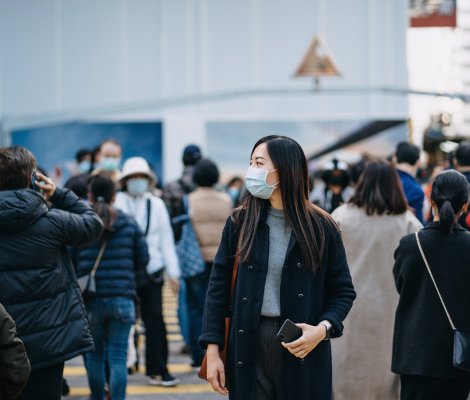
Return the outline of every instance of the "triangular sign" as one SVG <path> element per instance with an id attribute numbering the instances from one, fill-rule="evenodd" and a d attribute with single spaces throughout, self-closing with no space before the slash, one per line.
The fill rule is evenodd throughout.
<path id="1" fill-rule="evenodd" d="M 340 73 L 331 55 L 323 41 L 317 36 L 315 36 L 301 63 L 295 72 L 295 76 L 321 77 L 324 76 L 339 76 Z"/>

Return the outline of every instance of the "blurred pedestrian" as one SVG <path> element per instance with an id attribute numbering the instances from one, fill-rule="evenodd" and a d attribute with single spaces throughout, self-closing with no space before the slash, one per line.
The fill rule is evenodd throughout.
<path id="1" fill-rule="evenodd" d="M 244 187 L 244 182 L 242 178 L 238 176 L 233 176 L 228 182 L 226 186 L 226 190 L 232 201 L 233 207 L 238 207 L 241 203 L 245 194 L 246 194 L 246 190 Z"/>
<path id="2" fill-rule="evenodd" d="M 316 185 L 310 196 L 310 200 L 315 204 L 329 213 L 333 212 L 335 209 L 349 200 L 353 193 L 353 189 L 349 185 L 350 181 L 350 177 L 347 164 L 334 158 L 333 160 L 325 165 L 321 176 L 322 180 L 322 184 Z"/>
<path id="3" fill-rule="evenodd" d="M 83 200 L 88 201 L 88 176 L 84 174 L 73 176 L 66 181 L 63 187 L 69 189 L 73 192 L 80 198 Z"/>
<path id="4" fill-rule="evenodd" d="M 406 142 L 400 142 L 396 148 L 394 158 L 396 165 L 395 165 L 401 181 L 406 199 L 408 204 L 420 222 L 424 223 L 423 215 L 424 193 L 416 178 L 417 171 L 419 166 L 420 150 L 416 145 Z"/>
<path id="5" fill-rule="evenodd" d="M 462 141 L 459 145 L 455 153 L 455 165 L 457 170 L 462 173 L 470 184 L 470 141 Z M 464 212 L 459 219 L 460 225 L 470 231 L 470 218 L 468 212 Z"/>
<path id="6" fill-rule="evenodd" d="M 125 162 L 120 178 L 120 182 L 124 191 L 119 193 L 116 202 L 116 207 L 135 218 L 144 233 L 149 248 L 150 260 L 146 268 L 146 273 L 139 283 L 140 287 L 138 292 L 146 337 L 146 373 L 148 377 L 148 383 L 152 385 L 171 386 L 177 385 L 180 381 L 168 372 L 168 347 L 166 327 L 163 317 L 162 292 L 165 272 L 175 293 L 178 291 L 180 271 L 175 249 L 174 239 L 168 212 L 163 201 L 152 194 L 150 190 L 154 185 L 155 181 L 154 175 L 145 159 L 140 157 L 132 157 Z"/>
<path id="7" fill-rule="evenodd" d="M 122 147 L 120 143 L 116 140 L 111 138 L 103 141 L 100 145 L 98 150 L 95 155 L 95 161 L 94 169 L 91 174 L 96 175 L 100 173 L 104 173 L 111 177 L 116 184 L 119 180 L 121 163 L 122 157 Z"/>
<path id="8" fill-rule="evenodd" d="M 200 339 L 201 346 L 207 347 L 207 377 L 214 390 L 221 394 L 229 393 L 232 400 L 331 399 L 331 358 L 329 337 L 342 336 L 342 322 L 351 308 L 355 295 L 340 235 L 335 224 L 326 213 L 308 201 L 308 178 L 306 158 L 300 144 L 284 136 L 268 136 L 256 142 L 250 157 L 250 166 L 246 175 L 246 185 L 249 192 L 243 204 L 227 221 L 213 266 L 206 301 L 203 333 Z M 301 334 L 300 339 L 281 344 L 276 335 L 286 318 L 296 322 Z M 218 352 L 224 344 L 224 319 L 229 311 L 232 317 L 228 347 L 228 362 L 224 365 Z M 240 257 L 233 299 L 229 299 L 229 291 L 235 255 Z"/>
<path id="9" fill-rule="evenodd" d="M 347 334 L 332 343 L 334 382 L 333 387 L 335 400 L 359 399 L 364 400 L 397 400 L 399 395 L 399 381 L 398 376 L 390 372 L 392 349 L 393 321 L 398 299 L 391 273 L 394 261 L 393 252 L 403 236 L 418 230 L 423 226 L 408 209 L 398 175 L 390 162 L 378 160 L 368 163 L 358 183 L 355 193 L 348 203 L 337 208 L 332 215 L 341 230 L 351 274 L 357 294 L 355 305 L 344 324 Z M 373 330 L 366 329 L 372 322 Z"/>
<path id="10" fill-rule="evenodd" d="M 202 158 L 202 153 L 200 147 L 194 144 L 189 144 L 184 148 L 182 156 L 182 162 L 184 167 L 182 176 L 178 179 L 169 183 L 163 188 L 162 197 L 168 210 L 171 219 L 180 215 L 184 214 L 183 197 L 197 188 L 192 179 L 195 164 Z M 185 354 L 190 352 L 188 344 L 189 340 L 189 328 L 188 311 L 186 307 L 187 302 L 186 297 L 186 285 L 182 279 L 178 294 L 178 318 L 182 334 L 185 344 L 181 350 L 182 353 Z M 174 235 L 176 241 L 180 240 L 181 230 L 181 224 L 172 224 Z"/>
<path id="11" fill-rule="evenodd" d="M 220 243 L 220 239 L 223 228 L 232 208 L 232 200 L 227 194 L 213 189 L 219 179 L 219 171 L 217 167 L 211 160 L 202 159 L 195 165 L 193 180 L 198 188 L 188 195 L 187 202 L 188 206 L 186 211 L 189 215 L 189 219 L 193 226 L 206 268 L 201 272 L 193 274 L 185 269 L 185 265 L 181 264 L 182 271 L 187 291 L 187 306 L 189 322 L 189 344 L 193 360 L 192 367 L 200 367 L 204 356 L 204 352 L 197 343 L 202 331 L 202 321 L 204 310 L 204 306 L 208 283 L 213 261 Z"/>
<path id="12" fill-rule="evenodd" d="M 89 185 L 90 201 L 94 209 L 104 222 L 104 233 L 102 237 L 88 246 L 74 249 L 73 256 L 77 277 L 85 276 L 95 269 L 96 292 L 84 298 L 96 351 L 85 353 L 85 361 L 92 400 L 103 400 L 105 392 L 105 361 L 109 366 L 109 386 L 111 398 L 115 400 L 125 400 L 127 380 L 127 348 L 129 333 L 135 319 L 136 274 L 145 268 L 149 260 L 148 248 L 143 234 L 133 217 L 125 214 L 113 206 L 116 193 L 115 184 L 109 176 L 99 174 L 91 178 Z"/>
<path id="13" fill-rule="evenodd" d="M 74 175 L 83 175 L 81 174 L 89 175 L 92 170 L 92 153 L 89 149 L 83 148 L 79 150 L 78 150 L 76 154 L 75 153 L 76 167 L 76 174 Z"/>
<path id="14" fill-rule="evenodd" d="M 15 400 L 27 382 L 30 372 L 30 365 L 23 342 L 18 337 L 15 322 L 0 303 L 0 399 L 5 400 Z"/>
<path id="15" fill-rule="evenodd" d="M 415 234 L 403 237 L 395 253 L 394 278 L 400 297 L 396 313 L 393 343 L 392 370 L 401 376 L 401 400 L 425 400 L 443 399 L 466 400 L 470 393 L 470 372 L 453 367 L 453 352 L 454 332 L 432 279 L 434 279 L 450 317 L 457 330 L 470 333 L 470 233 L 464 229 L 456 222 L 458 218 L 467 208 L 469 197 L 468 183 L 465 177 L 457 171 L 449 170 L 438 174 L 434 182 L 431 196 L 434 220 L 419 232 L 418 238 L 424 254 L 422 257 Z M 429 265 L 430 273 L 424 261 L 425 257 Z"/>
<path id="16" fill-rule="evenodd" d="M 85 310 L 66 245 L 82 245 L 100 236 L 103 223 L 93 210 L 69 190 L 57 188 L 52 180 L 36 171 L 36 159 L 27 149 L 20 147 L 0 149 L 0 261 L 0 301 L 16 322 L 20 339 L 24 342 L 32 369 L 28 382 L 19 398 L 25 400 L 55 400 L 61 398 L 61 391 L 64 361 L 91 350 L 93 346 Z M 49 209 L 47 202 L 53 203 L 54 208 Z"/>

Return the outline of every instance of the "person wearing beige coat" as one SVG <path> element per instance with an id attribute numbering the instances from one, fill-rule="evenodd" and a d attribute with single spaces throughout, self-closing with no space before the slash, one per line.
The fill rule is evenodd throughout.
<path id="1" fill-rule="evenodd" d="M 394 284 L 392 270 L 394 263 L 393 253 L 403 236 L 419 230 L 422 226 L 412 212 L 407 209 L 406 203 L 398 177 L 391 164 L 385 161 L 372 161 L 366 168 L 360 180 L 355 194 L 348 203 L 337 208 L 332 215 L 340 228 L 353 281 L 357 294 L 355 304 L 344 324 L 346 334 L 332 343 L 333 363 L 333 391 L 335 400 L 397 400 L 399 396 L 399 377 L 391 372 L 392 343 L 394 318 L 398 297 Z"/>
<path id="2" fill-rule="evenodd" d="M 219 172 L 217 166 L 211 161 L 207 159 L 201 159 L 195 166 L 192 179 L 198 188 L 188 195 L 188 213 L 200 247 L 206 266 L 205 271 L 194 276 L 184 278 L 187 291 L 187 305 L 189 324 L 189 345 L 193 360 L 193 367 L 200 367 L 204 354 L 203 350 L 199 346 L 198 339 L 202 332 L 202 321 L 207 288 L 214 258 L 220 243 L 223 229 L 232 209 L 232 200 L 226 193 L 219 192 L 213 188 L 219 178 Z"/>

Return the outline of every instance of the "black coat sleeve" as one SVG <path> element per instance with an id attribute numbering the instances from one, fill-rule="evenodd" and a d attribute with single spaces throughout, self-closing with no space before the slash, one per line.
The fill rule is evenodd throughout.
<path id="1" fill-rule="evenodd" d="M 217 344 L 221 350 L 224 344 L 225 318 L 228 314 L 229 304 L 229 293 L 232 276 L 234 259 L 233 238 L 233 224 L 230 216 L 223 230 L 221 242 L 213 263 L 206 299 L 203 321 L 203 332 L 199 339 L 199 344 L 206 349 L 208 344 Z"/>
<path id="2" fill-rule="evenodd" d="M 91 207 L 77 197 L 74 193 L 67 189 L 57 188 L 51 200 L 53 204 L 57 209 L 67 211 L 64 213 L 60 213 L 59 219 L 61 224 L 62 237 L 66 245 L 82 245 L 99 238 L 103 229 L 103 225 L 101 220 Z"/>
<path id="3" fill-rule="evenodd" d="M 6 311 L 2 305 L 0 305 L 0 399 L 5 400 L 15 399 L 26 384 L 30 373 L 30 365 L 25 348 L 21 340 L 17 337 L 16 326 L 10 315 Z"/>
<path id="4" fill-rule="evenodd" d="M 338 337 L 342 335 L 343 329 L 343 321 L 349 313 L 356 295 L 353 285 L 351 277 L 344 247 L 340 233 L 336 229 L 330 228 L 331 230 L 329 238 L 326 270 L 325 287 L 325 303 L 322 315 L 320 316 L 319 320 L 327 320 L 334 326 L 330 337 Z"/>

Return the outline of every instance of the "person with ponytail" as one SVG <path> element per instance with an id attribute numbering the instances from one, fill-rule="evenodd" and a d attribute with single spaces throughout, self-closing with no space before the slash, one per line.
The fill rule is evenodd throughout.
<path id="1" fill-rule="evenodd" d="M 116 194 L 116 185 L 110 177 L 99 173 L 89 181 L 89 200 L 93 208 L 103 221 L 104 231 L 101 239 L 85 247 L 77 248 L 72 251 L 77 277 L 83 276 L 91 272 L 97 260 L 99 261 L 95 276 L 96 292 L 86 296 L 85 302 L 92 335 L 96 350 L 85 354 L 85 361 L 92 400 L 103 400 L 105 389 L 105 362 L 110 366 L 109 381 L 110 396 L 114 400 L 124 400 L 126 393 L 128 336 L 135 319 L 134 301 L 136 297 L 136 274 L 145 269 L 149 259 L 148 247 L 143 233 L 134 218 L 113 207 Z"/>
<path id="2" fill-rule="evenodd" d="M 329 339 L 341 336 L 343 332 L 343 321 L 351 308 L 355 295 L 340 233 L 335 223 L 327 213 L 308 200 L 309 188 L 306 157 L 300 145 L 289 137 L 273 135 L 260 139 L 253 147 L 246 176 L 247 194 L 241 206 L 233 211 L 224 228 L 220 245 L 214 260 L 206 299 L 202 334 L 199 340 L 200 345 L 207 350 L 207 378 L 215 391 L 234 400 L 330 400 L 332 395 L 331 347 Z M 288 343 L 281 342 L 276 335 L 287 318 L 299 327 L 300 337 Z M 218 353 L 224 347 L 224 318 L 231 313 L 231 323 L 227 358 L 225 366 Z M 238 267 L 233 296 L 229 296 L 233 268 L 236 261 Z"/>
<path id="3" fill-rule="evenodd" d="M 392 371 L 399 374 L 401 379 L 401 400 L 428 400 L 441 399 L 466 400 L 470 393 L 470 372 L 453 366 L 453 349 L 454 335 L 452 327 L 443 305 L 457 330 L 470 333 L 470 232 L 460 226 L 457 222 L 462 213 L 466 212 L 469 199 L 469 188 L 465 176 L 454 170 L 447 170 L 437 175 L 432 187 L 431 198 L 433 221 L 420 231 L 417 238 L 414 234 L 403 237 L 395 252 L 394 279 L 400 296 L 395 319 L 392 365 Z M 443 300 L 439 298 L 436 286 Z"/>

